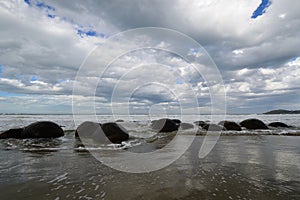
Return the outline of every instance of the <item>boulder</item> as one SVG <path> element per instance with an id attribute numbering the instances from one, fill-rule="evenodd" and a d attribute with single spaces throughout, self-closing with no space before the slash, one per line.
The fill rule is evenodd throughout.
<path id="1" fill-rule="evenodd" d="M 280 127 L 286 128 L 290 127 L 286 124 L 281 122 L 273 122 L 268 125 L 268 126 L 275 127 Z"/>
<path id="2" fill-rule="evenodd" d="M 170 119 L 164 118 L 165 119 L 156 120 L 152 121 L 152 125 L 151 123 L 152 128 L 158 131 L 159 132 L 170 132 L 177 131 L 179 127 L 180 124 L 177 123 Z"/>
<path id="3" fill-rule="evenodd" d="M 182 123 L 181 122 L 180 127 L 182 130 L 193 129 L 194 127 L 194 125 L 189 123 Z"/>
<path id="4" fill-rule="evenodd" d="M 235 122 L 231 121 L 221 121 L 217 124 L 220 125 L 221 125 L 226 128 L 226 130 L 242 131 L 241 130 L 241 126 Z"/>
<path id="5" fill-rule="evenodd" d="M 0 134 L 0 139 L 15 138 L 19 139 L 20 137 L 21 139 L 21 133 L 22 135 L 23 128 L 17 128 L 15 129 L 10 129 Z"/>
<path id="6" fill-rule="evenodd" d="M 121 143 L 121 142 L 129 139 L 129 135 L 126 130 L 126 129 L 121 126 L 121 125 L 114 123 L 105 123 L 100 125 L 103 131 L 109 140 L 113 143 Z"/>
<path id="7" fill-rule="evenodd" d="M 202 127 L 202 128 L 208 131 L 219 131 L 226 130 L 224 127 L 216 124 L 207 124 Z"/>
<path id="8" fill-rule="evenodd" d="M 117 119 L 119 120 L 116 120 L 116 122 L 123 122 L 125 121 L 121 119 Z"/>
<path id="9" fill-rule="evenodd" d="M 111 142 L 112 143 L 121 143 L 121 142 L 129 139 L 129 136 L 126 130 L 120 125 L 116 123 L 110 122 L 112 123 L 107 123 L 101 124 L 93 122 L 86 121 L 79 125 L 75 132 L 75 137 L 81 137 L 79 138 L 84 140 L 83 141 L 93 140 L 95 142 L 103 144 Z"/>
<path id="10" fill-rule="evenodd" d="M 170 119 L 177 124 L 180 124 L 181 122 L 181 120 L 177 119 Z"/>
<path id="11" fill-rule="evenodd" d="M 22 128 L 10 129 L 4 132 L 0 135 L 0 139 L 13 138 L 21 139 L 32 138 L 55 138 L 59 137 L 64 136 L 64 132 L 60 126 L 53 122 L 47 121 L 41 121 L 30 124 L 24 128 Z"/>
<path id="12" fill-rule="evenodd" d="M 205 125 L 209 124 L 208 123 L 203 121 L 195 121 L 194 124 L 195 124 L 202 127 Z"/>
<path id="13" fill-rule="evenodd" d="M 59 137 L 64 136 L 64 132 L 62 128 L 60 126 L 53 122 L 49 121 L 40 121 L 31 124 L 24 128 L 24 129 L 21 134 L 21 138 L 55 138 Z"/>
<path id="14" fill-rule="evenodd" d="M 240 123 L 241 126 L 246 128 L 249 129 L 255 130 L 256 129 L 268 129 L 268 128 L 261 120 L 257 119 L 247 119 L 241 122 Z"/>
<path id="15" fill-rule="evenodd" d="M 97 135 L 98 128 L 100 132 L 101 129 L 101 124 L 93 122 L 87 121 L 85 121 L 79 125 L 75 131 L 75 136 L 76 138 L 80 137 L 91 138 L 95 135 Z"/>

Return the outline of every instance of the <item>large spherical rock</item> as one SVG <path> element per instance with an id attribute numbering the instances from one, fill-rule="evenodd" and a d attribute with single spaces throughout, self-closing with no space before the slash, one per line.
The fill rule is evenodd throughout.
<path id="1" fill-rule="evenodd" d="M 0 134 L 0 139 L 15 138 L 19 139 L 20 137 L 21 139 L 21 133 L 22 135 L 23 128 L 17 128 L 15 129 L 10 129 Z"/>
<path id="2" fill-rule="evenodd" d="M 75 137 L 93 138 L 94 136 L 101 135 L 97 132 L 101 131 L 101 124 L 93 122 L 88 121 L 84 121 L 86 122 L 81 123 L 77 128 L 75 132 Z"/>
<path id="3" fill-rule="evenodd" d="M 275 127 L 279 127 L 286 128 L 290 127 L 286 124 L 281 122 L 273 122 L 268 125 L 268 126 Z"/>
<path id="4" fill-rule="evenodd" d="M 154 120 L 151 125 L 153 129 L 157 130 L 159 132 L 170 132 L 177 131 L 179 127 L 180 124 L 179 124 L 175 122 L 174 121 L 174 120 L 169 119 L 165 118 L 167 119 Z"/>
<path id="5" fill-rule="evenodd" d="M 202 128 L 208 131 L 219 131 L 226 130 L 224 127 L 216 124 L 207 124 L 202 127 Z"/>
<path id="6" fill-rule="evenodd" d="M 114 123 L 105 123 L 100 125 L 105 134 L 112 143 L 121 143 L 121 142 L 129 139 L 129 135 L 126 130 L 126 129 L 121 126 L 120 124 Z"/>
<path id="7" fill-rule="evenodd" d="M 241 130 L 241 126 L 235 122 L 231 121 L 221 121 L 217 124 L 221 125 L 226 128 L 226 130 L 242 131 Z"/>
<path id="8" fill-rule="evenodd" d="M 55 138 L 59 137 L 64 136 L 64 132 L 60 126 L 53 122 L 47 121 L 38 121 L 40 122 L 36 122 L 29 125 L 24 128 L 10 129 L 4 132 L 0 135 L 0 139 L 13 138 L 21 139 L 32 138 Z"/>
<path id="9" fill-rule="evenodd" d="M 180 124 L 181 122 L 181 120 L 177 119 L 170 119 L 177 124 Z"/>
<path id="10" fill-rule="evenodd" d="M 107 123 L 101 124 L 93 122 L 86 121 L 79 125 L 75 132 L 75 137 L 81 137 L 79 138 L 83 140 L 83 142 L 88 142 L 91 140 L 98 143 L 103 144 L 111 142 L 112 143 L 121 143 L 121 142 L 129 139 L 129 136 L 126 130 L 120 125 L 116 123 Z"/>
<path id="11" fill-rule="evenodd" d="M 36 122 L 31 124 L 24 128 L 24 129 L 21 134 L 21 138 L 55 138 L 59 137 L 64 136 L 64 132 L 60 126 L 53 122 L 47 121 L 39 121 L 41 122 Z"/>
<path id="12" fill-rule="evenodd" d="M 261 120 L 255 119 L 247 119 L 241 122 L 240 123 L 241 126 L 246 128 L 249 129 L 255 130 L 256 129 L 268 129 L 268 128 Z"/>

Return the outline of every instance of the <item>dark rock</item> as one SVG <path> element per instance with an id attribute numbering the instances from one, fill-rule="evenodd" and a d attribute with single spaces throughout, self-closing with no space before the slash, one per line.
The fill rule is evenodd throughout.
<path id="1" fill-rule="evenodd" d="M 226 130 L 224 127 L 216 124 L 207 124 L 202 127 L 202 128 L 208 131 L 219 131 Z"/>
<path id="2" fill-rule="evenodd" d="M 99 132 L 101 129 L 101 124 L 93 122 L 88 121 L 84 121 L 86 122 L 81 123 L 77 128 L 75 132 L 75 137 L 82 137 L 89 138 L 87 137 L 91 138 L 95 135 L 97 134 L 98 136 L 97 132 L 99 128 Z"/>
<path id="3" fill-rule="evenodd" d="M 241 126 L 235 122 L 231 121 L 221 121 L 217 124 L 221 125 L 227 129 L 225 130 L 230 130 L 241 131 Z"/>
<path id="4" fill-rule="evenodd" d="M 177 124 L 180 124 L 181 122 L 181 120 L 177 119 L 173 119 L 171 120 Z"/>
<path id="5" fill-rule="evenodd" d="M 170 119 L 165 118 L 165 119 L 156 120 L 152 121 L 152 125 L 151 123 L 152 128 L 158 131 L 159 132 L 170 132 L 177 131 L 179 127 L 179 124 Z"/>
<path id="6" fill-rule="evenodd" d="M 21 133 L 22 135 L 23 128 L 17 128 L 15 129 L 10 129 L 0 134 L 0 139 L 15 138 L 21 138 Z"/>
<path id="7" fill-rule="evenodd" d="M 29 125 L 30 126 L 25 127 L 21 134 L 21 138 L 54 138 L 64 136 L 64 132 L 62 128 L 60 126 L 53 122 L 47 121 L 39 121 L 41 122 L 36 122 Z"/>
<path id="8" fill-rule="evenodd" d="M 181 129 L 184 130 L 189 129 L 193 129 L 194 127 L 194 125 L 189 123 L 181 123 L 180 126 Z"/>
<path id="9" fill-rule="evenodd" d="M 60 126 L 53 122 L 47 121 L 39 121 L 41 122 L 36 122 L 29 125 L 24 128 L 11 129 L 4 132 L 0 135 L 0 139 L 13 138 L 21 139 L 32 138 L 54 138 L 64 136 L 64 132 Z"/>
<path id="10" fill-rule="evenodd" d="M 240 123 L 241 126 L 246 128 L 249 129 L 255 130 L 256 129 L 268 129 L 268 128 L 261 120 L 255 119 L 247 119 L 241 122 Z"/>
<path id="11" fill-rule="evenodd" d="M 75 132 L 75 137 L 79 137 L 85 141 L 92 140 L 98 143 L 105 144 L 105 143 L 109 143 L 109 141 L 113 143 L 121 143 L 121 142 L 129 139 L 129 136 L 126 130 L 120 125 L 116 123 L 110 122 L 112 123 L 107 123 L 101 124 L 93 122 L 86 121 L 79 125 Z"/>
<path id="12" fill-rule="evenodd" d="M 125 121 L 121 119 L 117 119 L 119 120 L 116 120 L 116 122 L 123 122 Z"/>
<path id="13" fill-rule="evenodd" d="M 208 123 L 203 121 L 195 121 L 194 124 L 195 124 L 202 127 L 205 125 L 209 124 Z"/>
<path id="14" fill-rule="evenodd" d="M 280 127 L 286 128 L 290 127 L 286 124 L 281 122 L 273 122 L 268 125 L 268 126 L 275 127 Z"/>
<path id="15" fill-rule="evenodd" d="M 100 125 L 103 131 L 108 138 L 112 143 L 121 143 L 121 142 L 129 139 L 129 134 L 127 132 L 125 128 L 124 129 L 121 125 L 114 123 L 105 123 Z"/>

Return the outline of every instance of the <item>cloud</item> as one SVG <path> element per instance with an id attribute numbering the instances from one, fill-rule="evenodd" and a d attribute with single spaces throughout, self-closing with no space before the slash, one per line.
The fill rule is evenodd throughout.
<path id="1" fill-rule="evenodd" d="M 193 38 L 203 46 L 217 65 L 223 78 L 228 95 L 229 112 L 260 112 L 266 104 L 271 108 L 288 107 L 288 101 L 294 109 L 300 106 L 295 100 L 299 100 L 299 76 L 300 16 L 298 10 L 300 3 L 291 0 L 283 1 L 261 1 L 257 0 L 243 1 L 236 0 L 230 1 L 207 0 L 201 1 L 192 0 L 158 1 L 135 0 L 126 2 L 122 1 L 98 1 L 88 0 L 84 2 L 76 0 L 71 4 L 66 1 L 4 0 L 0 2 L 0 90 L 13 94 L 23 94 L 16 101 L 28 102 L 28 106 L 33 98 L 37 99 L 36 105 L 50 103 L 41 110 L 45 111 L 53 106 L 61 99 L 64 104 L 60 109 L 70 112 L 71 102 L 65 100 L 71 98 L 75 78 L 79 68 L 86 57 L 97 46 L 101 46 L 110 36 L 127 29 L 151 26 L 175 29 Z M 208 85 L 215 84 L 209 81 L 216 75 L 211 74 L 205 63 L 195 63 L 187 62 L 178 55 L 163 51 L 164 48 L 174 44 L 180 47 L 185 45 L 179 41 L 161 41 L 159 37 L 153 41 L 141 36 L 132 41 L 116 41 L 108 52 L 90 63 L 92 67 L 84 72 L 85 79 L 77 89 L 82 97 L 88 97 L 93 91 L 98 101 L 97 108 L 103 112 L 110 112 L 113 91 L 117 91 L 118 97 L 114 99 L 120 108 L 127 104 L 129 95 L 132 107 L 141 112 L 143 107 L 158 104 L 164 105 L 168 102 L 170 107 L 176 110 L 179 100 L 186 109 L 194 108 L 193 96 L 197 99 L 202 109 L 209 110 L 210 95 Z M 120 57 L 102 74 L 105 67 L 101 65 L 123 50 L 137 48 L 143 44 L 148 44 L 156 47 L 156 49 L 134 51 Z M 0 112 L 14 110 L 14 103 L 3 95 L 1 99 L 3 105 Z M 201 52 L 190 48 L 190 55 L 201 58 Z M 206 75 L 206 79 L 194 69 L 191 65 L 197 65 Z M 97 90 L 91 91 L 97 83 Z M 88 105 L 91 99 L 85 99 Z M 95 63 L 100 64 L 93 68 Z"/>

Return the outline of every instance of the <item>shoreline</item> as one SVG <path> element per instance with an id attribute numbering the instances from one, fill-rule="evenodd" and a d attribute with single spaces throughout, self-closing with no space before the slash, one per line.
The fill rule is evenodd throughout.
<path id="1" fill-rule="evenodd" d="M 103 164 L 97 160 L 87 151 L 60 150 L 44 152 L 11 150 L 1 151 L 0 158 L 2 162 L 0 169 L 0 188 L 2 192 L 2 199 L 71 199 L 87 198 L 92 199 L 99 199 L 101 196 L 106 199 L 140 199 L 145 196 L 148 200 L 169 199 L 265 199 L 269 200 L 274 199 L 298 199 L 300 195 L 299 187 L 300 183 L 299 164 L 300 159 L 299 150 L 300 137 L 279 137 L 268 135 L 270 136 L 253 137 L 249 136 L 241 137 L 220 137 L 216 145 L 205 158 L 199 160 L 198 155 L 200 144 L 204 141 L 204 136 L 197 136 L 189 148 L 178 160 L 166 167 L 159 170 L 146 173 L 127 173 L 115 170 Z M 53 145 L 74 147 L 74 140 L 63 140 Z M 112 156 L 114 151 L 110 150 L 106 152 Z"/>

